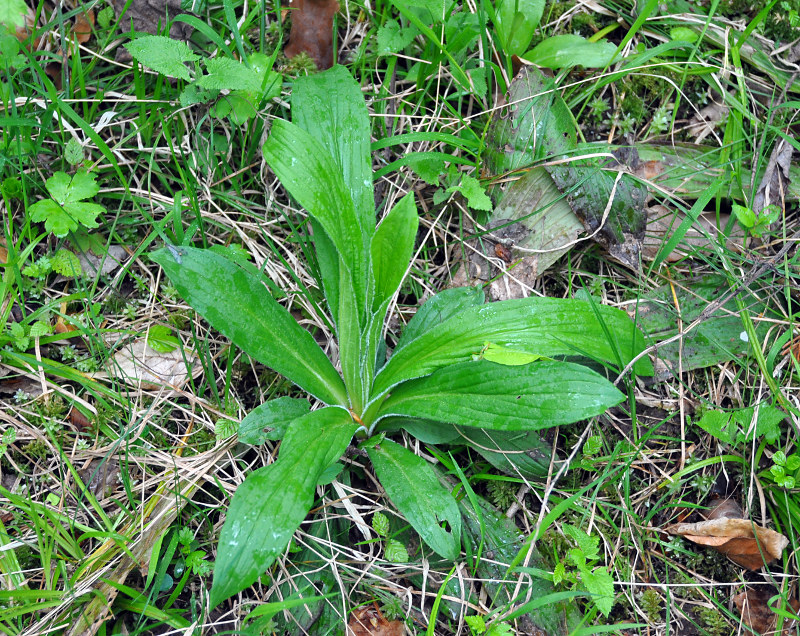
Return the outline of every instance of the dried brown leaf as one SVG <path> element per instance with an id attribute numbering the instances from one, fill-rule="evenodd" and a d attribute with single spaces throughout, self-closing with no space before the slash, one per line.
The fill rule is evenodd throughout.
<path id="1" fill-rule="evenodd" d="M 180 387 L 188 380 L 190 372 L 193 377 L 201 372 L 202 368 L 198 363 L 195 355 L 179 349 L 165 353 L 158 352 L 148 346 L 145 339 L 141 338 L 117 351 L 107 365 L 108 375 L 122 381 L 141 386 L 145 389 L 154 389 L 164 385 Z M 187 362 L 191 368 L 187 370 Z"/>
<path id="2" fill-rule="evenodd" d="M 348 625 L 347 636 L 404 636 L 405 632 L 404 625 L 401 621 L 387 621 L 377 607 L 363 607 L 352 611 Z"/>
<path id="3" fill-rule="evenodd" d="M 688 128 L 689 135 L 696 138 L 696 143 L 699 143 L 713 132 L 717 125 L 724 120 L 727 115 L 729 110 L 721 96 L 715 94 L 715 98 L 706 106 L 694 115 L 694 117 L 689 121 Z"/>
<path id="4" fill-rule="evenodd" d="M 751 570 L 756 570 L 779 558 L 788 544 L 788 539 L 783 535 L 771 529 L 756 525 L 750 520 L 741 518 L 741 510 L 733 500 L 715 500 L 706 520 L 698 523 L 679 523 L 666 527 L 665 531 L 673 535 L 678 535 L 697 544 L 712 547 L 739 565 Z"/>
<path id="5" fill-rule="evenodd" d="M 793 152 L 793 146 L 785 139 L 781 139 L 776 145 L 772 152 L 764 174 L 753 198 L 752 208 L 757 216 L 765 207 L 775 203 L 783 208 L 790 179 L 789 174 Z"/>
<path id="6" fill-rule="evenodd" d="M 333 64 L 333 19 L 339 9 L 339 3 L 335 0 L 296 0 L 296 7 L 290 13 L 292 21 L 289 42 L 284 51 L 286 57 L 291 58 L 305 51 L 313 59 L 320 70 L 329 69 Z"/>
<path id="7" fill-rule="evenodd" d="M 760 587 L 747 590 L 733 597 L 733 602 L 741 614 L 744 625 L 760 634 L 776 634 L 777 620 L 777 614 L 769 607 L 768 602 L 771 597 L 777 594 L 776 590 L 767 590 Z M 789 619 L 785 622 L 779 636 L 788 636 L 798 634 L 798 621 Z M 790 599 L 788 604 L 796 615 L 800 609 L 800 603 L 795 599 Z"/>
<path id="8" fill-rule="evenodd" d="M 71 30 L 72 34 L 74 34 L 76 41 L 80 44 L 84 44 L 90 39 L 95 22 L 94 10 L 90 9 L 77 15 Z"/>

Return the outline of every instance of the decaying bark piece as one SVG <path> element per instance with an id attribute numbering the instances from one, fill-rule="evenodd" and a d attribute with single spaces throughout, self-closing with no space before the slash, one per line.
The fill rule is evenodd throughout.
<path id="1" fill-rule="evenodd" d="M 731 500 L 714 500 L 712 504 L 712 508 L 706 520 L 698 523 L 681 523 L 668 526 L 665 531 L 673 535 L 678 535 L 699 545 L 709 546 L 723 554 L 739 565 L 751 570 L 757 570 L 779 558 L 789 542 L 785 536 L 773 530 L 754 524 L 751 520 L 742 518 L 742 512 L 738 505 Z"/>
<path id="2" fill-rule="evenodd" d="M 331 68 L 333 64 L 333 19 L 339 9 L 339 3 L 335 0 L 295 0 L 290 4 L 293 9 L 290 13 L 292 21 L 289 42 L 283 51 L 287 57 L 291 58 L 305 51 L 315 62 L 319 70 Z"/>

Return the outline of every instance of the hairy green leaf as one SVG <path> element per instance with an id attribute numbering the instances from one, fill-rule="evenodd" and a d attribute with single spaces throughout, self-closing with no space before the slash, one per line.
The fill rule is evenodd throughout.
<path id="1" fill-rule="evenodd" d="M 252 584 L 285 549 L 292 535 L 308 513 L 313 502 L 314 489 L 321 474 L 342 455 L 357 427 L 346 410 L 334 406 L 314 411 L 294 421 L 287 431 L 276 462 L 250 473 L 234 494 L 220 537 L 209 606 L 214 607 L 222 601 Z"/>
<path id="2" fill-rule="evenodd" d="M 196 80 L 196 84 L 202 88 L 210 90 L 221 90 L 225 89 L 249 91 L 260 93 L 263 79 L 263 74 L 239 61 L 230 58 L 223 57 L 219 58 L 211 58 L 205 61 L 207 73 Z"/>
<path id="3" fill-rule="evenodd" d="M 451 494 L 443 488 L 431 466 L 423 459 L 400 445 L 385 439 L 375 446 L 367 446 L 367 450 L 381 484 L 394 504 L 429 546 L 438 554 L 447 559 L 455 560 L 460 552 L 461 518 L 457 505 Z M 441 527 L 443 522 L 449 527 Z"/>
<path id="4" fill-rule="evenodd" d="M 124 45 L 133 57 L 142 64 L 166 76 L 187 80 L 191 79 L 189 72 L 184 63 L 199 59 L 187 43 L 163 36 L 151 35 L 146 35 Z"/>
<path id="5" fill-rule="evenodd" d="M 433 325 L 424 333 L 397 349 L 375 379 L 372 397 L 377 397 L 400 382 L 429 374 L 443 366 L 472 359 L 473 355 L 479 355 L 486 342 L 541 356 L 570 355 L 586 356 L 610 362 L 626 364 L 645 347 L 643 337 L 625 312 L 605 306 L 595 306 L 579 300 L 540 298 L 531 297 L 469 307 L 439 324 Z M 644 358 L 636 362 L 635 369 L 639 375 L 652 375 L 652 365 Z"/>
<path id="6" fill-rule="evenodd" d="M 286 397 L 281 397 L 266 402 L 253 409 L 240 423 L 238 431 L 239 441 L 247 444 L 258 445 L 262 444 L 267 440 L 279 440 L 283 438 L 288 427 L 293 421 L 309 412 L 309 403 L 305 400 Z"/>
<path id="7" fill-rule="evenodd" d="M 212 251 L 186 247 L 161 249 L 151 254 L 151 258 L 163 268 L 184 299 L 216 329 L 254 358 L 273 369 L 327 404 L 346 404 L 347 400 L 341 377 L 310 334 L 301 327 L 287 310 L 276 302 L 260 281 L 223 256 Z"/>
<path id="8" fill-rule="evenodd" d="M 404 383 L 395 389 L 381 407 L 379 414 L 416 417 L 487 429 L 508 430 L 533 430 L 566 424 L 600 414 L 610 407 L 621 402 L 626 397 L 607 380 L 595 372 L 581 365 L 563 362 L 540 361 L 523 366 L 506 366 L 480 360 L 442 367 L 431 375 Z"/>

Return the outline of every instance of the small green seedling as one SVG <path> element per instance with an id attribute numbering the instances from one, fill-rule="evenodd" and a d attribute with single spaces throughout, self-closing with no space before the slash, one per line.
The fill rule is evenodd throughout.
<path id="1" fill-rule="evenodd" d="M 600 561 L 599 546 L 599 536 L 590 536 L 575 526 L 565 525 L 564 530 L 577 546 L 569 550 L 567 557 L 574 569 L 567 569 L 563 561 L 559 561 L 554 571 L 553 578 L 554 584 L 567 583 L 573 589 L 582 588 L 589 593 L 595 606 L 608 618 L 614 603 L 614 584 L 612 575 L 604 568 L 596 564 Z"/>
<path id="2" fill-rule="evenodd" d="M 264 283 L 259 270 L 219 251 L 172 245 L 152 253 L 178 291 L 209 323 L 255 359 L 289 379 L 320 408 L 312 409 L 310 400 L 282 396 L 259 406 L 241 421 L 239 439 L 247 444 L 281 439 L 278 460 L 249 474 L 235 493 L 220 536 L 210 601 L 212 607 L 255 582 L 284 550 L 313 505 L 317 486 L 330 480 L 327 474 L 351 443 L 360 445 L 389 498 L 422 539 L 421 549 L 455 561 L 460 555 L 462 519 L 455 499 L 429 462 L 389 437 L 401 428 L 441 438 L 451 436 L 455 426 L 489 428 L 496 434 L 543 429 L 595 416 L 626 398 L 604 376 L 566 357 L 595 360 L 622 368 L 644 349 L 644 339 L 623 311 L 579 301 L 535 297 L 485 304 L 482 289 L 448 289 L 432 297 L 414 314 L 387 361 L 384 336 L 388 310 L 411 264 L 419 223 L 413 193 L 398 200 L 376 228 L 370 148 L 370 123 L 361 88 L 342 66 L 297 80 L 292 93 L 292 123 L 275 119 L 263 148 L 264 159 L 290 194 L 309 214 L 321 287 L 338 345 L 338 368 Z M 531 363 L 510 365 L 472 357 L 488 343 L 536 357 Z M 635 363 L 636 373 L 653 374 L 647 358 Z"/>
<path id="3" fill-rule="evenodd" d="M 781 216 L 781 208 L 773 204 L 765 207 L 758 215 L 750 208 L 736 204 L 732 204 L 732 209 L 738 221 L 748 232 L 754 236 L 759 237 L 769 229 L 769 226 L 776 222 Z"/>
<path id="4" fill-rule="evenodd" d="M 396 539 L 389 538 L 390 530 L 390 525 L 389 518 L 383 513 L 377 512 L 373 514 L 372 523 L 372 527 L 379 536 L 384 539 L 384 555 L 387 561 L 398 563 L 407 563 L 409 560 L 409 555 L 406 546 Z"/>
<path id="5" fill-rule="evenodd" d="M 773 464 L 769 470 L 769 477 L 773 480 L 775 484 L 783 488 L 790 489 L 795 488 L 798 478 L 798 473 L 800 470 L 800 455 L 793 453 L 787 456 L 783 451 L 778 451 L 773 454 L 772 458 Z"/>
<path id="6" fill-rule="evenodd" d="M 476 615 L 465 617 L 465 621 L 470 629 L 471 636 L 512 636 L 515 632 L 510 624 L 503 622 L 493 623 L 487 627 L 483 616 Z"/>

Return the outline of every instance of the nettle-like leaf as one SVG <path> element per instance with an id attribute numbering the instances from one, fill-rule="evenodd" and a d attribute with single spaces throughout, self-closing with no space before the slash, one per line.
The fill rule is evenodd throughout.
<path id="1" fill-rule="evenodd" d="M 80 170 L 71 178 L 66 173 L 58 171 L 46 181 L 46 187 L 52 198 L 39 201 L 30 206 L 31 219 L 35 222 L 44 222 L 46 229 L 59 237 L 65 236 L 70 232 L 77 230 L 80 225 L 89 228 L 98 228 L 97 216 L 106 210 L 102 205 L 85 202 L 84 200 L 95 196 L 100 190 L 93 174 Z"/>
<path id="2" fill-rule="evenodd" d="M 187 43 L 163 36 L 151 35 L 146 35 L 126 44 L 125 47 L 136 60 L 145 66 L 166 76 L 187 80 L 192 79 L 185 64 L 199 59 Z"/>
<path id="3" fill-rule="evenodd" d="M 24 17 L 27 13 L 28 9 L 24 0 L 0 0 L 0 23 L 8 26 L 12 28 L 21 27 L 24 25 Z"/>

